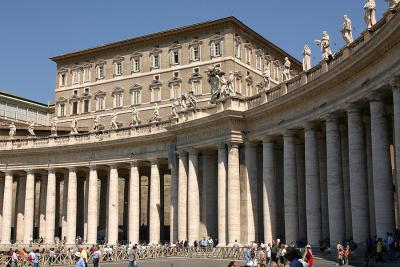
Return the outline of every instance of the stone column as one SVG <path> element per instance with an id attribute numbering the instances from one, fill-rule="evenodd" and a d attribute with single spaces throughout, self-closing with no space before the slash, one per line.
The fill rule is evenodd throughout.
<path id="1" fill-rule="evenodd" d="M 12 192 L 13 176 L 11 171 L 5 171 L 4 191 L 3 200 L 2 224 L 2 230 L 1 228 L 2 234 L 2 238 L 1 243 L 4 244 L 10 244 L 11 238 L 11 234 L 12 212 L 12 203 L 10 203 L 12 199 Z"/>
<path id="2" fill-rule="evenodd" d="M 364 124 L 365 142 L 366 155 L 367 177 L 368 198 L 369 214 L 369 220 L 370 224 L 369 233 L 371 237 L 376 236 L 376 227 L 375 208 L 375 204 L 373 180 L 373 169 L 372 154 L 371 125 L 371 121 L 370 116 L 364 116 L 363 119 Z"/>
<path id="3" fill-rule="evenodd" d="M 321 231 L 322 239 L 324 240 L 329 238 L 329 225 L 328 204 L 327 181 L 327 161 L 326 142 L 325 133 L 324 129 L 320 129 L 322 130 L 317 132 L 317 142 L 318 154 L 320 182 L 320 188 L 321 210 Z"/>
<path id="4" fill-rule="evenodd" d="M 296 176 L 297 172 L 296 168 L 295 137 L 293 131 L 288 131 L 284 136 L 284 203 L 285 225 L 285 240 L 286 244 L 292 243 L 296 244 L 298 237 L 298 218 L 297 195 L 297 178 Z"/>
<path id="5" fill-rule="evenodd" d="M 366 164 L 364 136 L 361 113 L 358 107 L 354 106 L 350 106 L 347 113 L 348 119 L 348 133 L 349 155 L 349 166 L 350 184 L 351 202 L 352 224 L 353 240 L 357 243 L 365 243 L 365 241 L 369 236 L 369 223 L 368 200 L 367 175 L 366 168 Z"/>
<path id="6" fill-rule="evenodd" d="M 227 237 L 226 235 L 227 231 L 226 227 L 227 221 L 226 213 L 227 199 L 226 195 L 227 173 L 227 155 L 226 148 L 225 144 L 219 144 L 218 147 L 218 239 L 219 243 L 218 246 L 222 247 L 226 246 L 227 242 Z"/>
<path id="7" fill-rule="evenodd" d="M 151 161 L 151 167 L 150 188 L 149 221 L 149 244 L 158 244 L 160 240 L 161 213 L 160 192 L 160 176 L 158 166 L 158 160 L 156 159 Z"/>
<path id="8" fill-rule="evenodd" d="M 277 238 L 276 231 L 277 227 L 276 214 L 276 200 L 275 195 L 276 173 L 275 169 L 274 146 L 274 142 L 271 137 L 267 136 L 263 141 L 263 204 L 264 238 L 264 243 L 271 243 L 273 239 Z"/>
<path id="9" fill-rule="evenodd" d="M 33 237 L 34 215 L 34 205 L 35 185 L 35 181 L 34 172 L 31 170 L 27 170 L 26 173 L 27 173 L 26 182 L 25 200 L 24 221 L 24 244 L 29 244 L 31 237 Z"/>
<path id="10" fill-rule="evenodd" d="M 63 179 L 62 194 L 63 192 L 62 201 L 62 208 L 61 227 L 62 227 L 61 232 L 61 240 L 67 240 L 68 230 L 67 216 L 68 202 L 68 175 L 67 173 L 63 173 Z"/>
<path id="11" fill-rule="evenodd" d="M 24 239 L 24 213 L 25 207 L 24 209 L 25 204 L 26 178 L 27 177 L 19 176 L 17 182 L 17 190 L 16 195 L 17 199 L 16 200 L 16 241 L 21 243 Z"/>
<path id="12" fill-rule="evenodd" d="M 372 162 L 375 207 L 376 227 L 377 236 L 384 237 L 387 232 L 393 233 L 394 229 L 393 190 L 393 185 L 390 164 L 390 152 L 388 132 L 385 110 L 385 102 L 378 96 L 370 101 L 371 123 Z"/>
<path id="13" fill-rule="evenodd" d="M 399 81 L 392 83 L 393 93 L 393 115 L 394 139 L 395 147 L 396 177 L 396 181 L 397 203 L 397 213 L 400 217 L 400 83 Z"/>
<path id="14" fill-rule="evenodd" d="M 89 173 L 88 200 L 88 208 L 87 212 L 88 216 L 87 239 L 87 243 L 92 244 L 98 243 L 97 242 L 98 217 L 98 184 L 97 167 L 91 164 Z M 118 175 L 117 178 L 118 180 Z"/>
<path id="15" fill-rule="evenodd" d="M 40 181 L 40 185 L 39 212 L 39 237 L 41 237 L 45 240 L 46 232 L 46 208 L 47 188 L 47 176 L 43 174 L 42 173 Z"/>
<path id="16" fill-rule="evenodd" d="M 76 234 L 77 212 L 77 179 L 76 170 L 74 167 L 70 167 L 72 168 L 69 168 L 68 181 L 67 212 L 67 231 L 66 239 L 67 237 L 66 243 L 70 245 L 76 244 L 75 243 Z"/>
<path id="17" fill-rule="evenodd" d="M 0 230 L 1 228 L 2 230 L 3 213 L 3 205 L 4 189 L 5 180 L 2 176 L 0 179 Z M 2 239 L 1 234 L 1 230 L 0 231 L 0 244 Z"/>
<path id="18" fill-rule="evenodd" d="M 345 240 L 345 216 L 343 199 L 344 195 L 342 172 L 340 138 L 338 118 L 334 115 L 330 115 L 326 121 L 326 137 L 327 159 L 327 183 L 328 205 L 330 240 L 331 247 L 333 247 L 340 241 Z"/>
<path id="19" fill-rule="evenodd" d="M 140 214 L 140 179 L 138 163 L 136 160 L 131 162 L 130 170 L 129 189 L 129 228 L 128 226 L 129 234 L 129 241 L 132 245 L 138 243 L 139 241 Z"/>
<path id="20" fill-rule="evenodd" d="M 308 123 L 305 127 L 305 171 L 306 179 L 305 177 L 306 187 L 306 205 L 307 215 L 306 213 L 307 221 L 307 237 L 308 243 L 312 246 L 319 246 L 319 242 L 321 239 L 321 210 L 320 187 L 319 167 L 318 158 L 317 141 L 316 132 L 312 123 Z"/>
<path id="21" fill-rule="evenodd" d="M 180 241 L 187 240 L 187 193 L 188 195 L 187 188 L 187 171 L 188 167 L 187 158 L 187 154 L 184 150 L 179 152 L 178 186 L 178 193 L 179 191 L 178 198 L 178 238 Z"/>
<path id="22" fill-rule="evenodd" d="M 257 194 L 257 145 L 253 143 L 246 141 L 245 146 L 245 171 L 246 187 L 247 203 L 246 207 L 247 227 L 247 231 L 246 240 L 242 240 L 243 243 L 250 244 L 251 241 L 256 241 L 256 232 L 258 228 Z M 246 231 L 243 228 L 242 231 Z"/>
<path id="23" fill-rule="evenodd" d="M 46 208 L 46 232 L 45 243 L 50 244 L 54 244 L 55 226 L 56 201 L 56 177 L 54 169 L 49 169 L 48 172 L 47 187 Z"/>
<path id="24" fill-rule="evenodd" d="M 170 215 L 170 237 L 171 243 L 175 243 L 178 239 L 178 217 L 179 219 L 178 212 L 178 193 L 179 195 L 178 186 L 178 165 L 175 159 L 173 167 L 171 169 L 171 194 Z M 176 157 L 175 153 L 173 157 Z"/>
<path id="25" fill-rule="evenodd" d="M 206 236 L 217 237 L 218 233 L 217 226 L 218 213 L 217 215 L 218 205 L 218 193 L 217 164 L 217 160 L 215 151 L 203 151 L 202 173 L 203 183 L 202 187 L 203 193 L 203 208 L 200 210 L 203 212 L 201 220 L 203 221 L 204 227 L 201 237 Z"/>
<path id="26" fill-rule="evenodd" d="M 197 150 L 192 149 L 189 151 L 188 174 L 188 212 L 188 239 L 189 245 L 192 245 L 194 241 L 200 239 L 200 204 L 199 206 L 200 200 L 199 193 L 198 170 L 198 154 Z"/>
<path id="27" fill-rule="evenodd" d="M 300 140 L 296 140 L 296 159 L 297 179 L 297 183 L 298 191 L 297 189 L 298 213 L 299 215 L 298 220 L 299 230 L 298 236 L 298 240 L 305 242 L 307 239 L 307 230 L 306 207 L 306 194 L 305 189 L 306 191 L 305 182 L 305 161 L 304 150 L 305 152 L 304 143 Z"/>
<path id="28" fill-rule="evenodd" d="M 228 147 L 228 178 L 227 183 L 228 205 L 228 216 L 227 220 L 228 232 L 228 246 L 233 246 L 233 245 L 237 239 L 240 243 L 241 232 L 240 223 L 240 186 L 239 163 L 239 143 L 231 143 Z"/>
<path id="29" fill-rule="evenodd" d="M 108 224 L 107 229 L 108 233 L 107 237 L 108 241 L 108 244 L 113 245 L 117 244 L 118 240 L 118 229 L 119 223 L 118 219 L 119 217 L 118 210 L 119 206 L 118 199 L 118 194 L 119 189 L 118 182 L 118 170 L 116 164 L 112 164 L 110 167 L 110 171 L 108 183 L 109 187 L 108 194 Z"/>

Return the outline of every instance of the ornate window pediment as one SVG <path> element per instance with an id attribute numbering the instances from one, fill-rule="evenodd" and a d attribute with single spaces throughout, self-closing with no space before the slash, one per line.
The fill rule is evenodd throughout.
<path id="1" fill-rule="evenodd" d="M 102 66 L 106 64 L 106 61 L 102 59 L 101 59 L 96 62 L 96 66 Z"/>
<path id="2" fill-rule="evenodd" d="M 135 58 L 139 58 L 143 56 L 143 54 L 139 52 L 135 51 L 137 52 L 132 53 L 131 55 L 131 59 Z"/>
<path id="3" fill-rule="evenodd" d="M 178 77 L 174 77 L 172 78 L 168 81 L 168 85 L 170 88 L 173 84 L 174 85 L 178 84 L 182 82 L 182 79 Z"/>
<path id="4" fill-rule="evenodd" d="M 169 48 L 169 51 L 173 50 L 177 50 L 182 48 L 182 45 L 178 43 L 176 43 L 172 44 Z"/>
<path id="5" fill-rule="evenodd" d="M 246 43 L 245 45 L 245 49 L 246 48 L 250 50 L 254 49 L 253 48 L 251 44 L 250 43 Z"/>
<path id="6" fill-rule="evenodd" d="M 256 52 L 256 54 L 260 56 L 264 56 L 264 51 L 261 49 L 257 49 Z"/>
<path id="7" fill-rule="evenodd" d="M 189 47 L 196 46 L 198 46 L 202 44 L 202 41 L 197 39 L 193 39 L 189 44 Z"/>
<path id="8" fill-rule="evenodd" d="M 189 83 L 191 83 L 193 81 L 198 81 L 202 79 L 203 78 L 201 74 L 197 72 L 193 72 L 195 73 L 192 73 L 190 78 L 189 79 Z"/>
<path id="9" fill-rule="evenodd" d="M 66 68 L 61 68 L 58 70 L 58 74 L 66 74 L 68 71 L 68 69 Z"/>
<path id="10" fill-rule="evenodd" d="M 82 65 L 82 68 L 91 68 L 92 66 L 92 64 L 90 63 L 84 63 L 86 64 Z"/>
<path id="11" fill-rule="evenodd" d="M 122 56 L 116 56 L 113 60 L 113 62 L 120 62 L 124 60 L 124 57 Z"/>
<path id="12" fill-rule="evenodd" d="M 218 34 L 215 34 L 211 36 L 209 40 L 210 44 L 214 42 L 222 41 L 224 38 L 222 35 Z"/>
<path id="13" fill-rule="evenodd" d="M 162 82 L 159 80 L 153 80 L 151 84 L 149 85 L 149 89 L 158 88 L 162 87 Z"/>
<path id="14" fill-rule="evenodd" d="M 69 99 L 69 102 L 79 101 L 80 98 L 76 95 L 72 95 Z"/>
<path id="15" fill-rule="evenodd" d="M 156 47 L 155 47 L 149 52 L 151 56 L 151 54 L 157 54 L 162 53 L 162 50 L 160 48 Z"/>
<path id="16" fill-rule="evenodd" d="M 70 71 L 72 72 L 79 71 L 83 68 L 81 67 L 83 66 L 77 65 L 73 67 L 72 67 Z"/>
<path id="17" fill-rule="evenodd" d="M 112 96 L 116 95 L 117 94 L 122 94 L 124 91 L 125 90 L 121 87 L 115 87 L 112 91 Z"/>
<path id="18" fill-rule="evenodd" d="M 142 90 L 143 87 L 140 85 L 136 83 L 134 85 L 130 87 L 130 92 L 131 94 L 133 90 L 134 91 Z"/>
<path id="19" fill-rule="evenodd" d="M 59 103 L 63 103 L 67 102 L 67 99 L 64 97 L 59 97 L 56 102 L 58 104 Z"/>
<path id="20" fill-rule="evenodd" d="M 106 96 L 106 92 L 100 90 L 96 92 L 94 96 L 95 100 L 96 99 L 100 97 L 105 97 Z"/>

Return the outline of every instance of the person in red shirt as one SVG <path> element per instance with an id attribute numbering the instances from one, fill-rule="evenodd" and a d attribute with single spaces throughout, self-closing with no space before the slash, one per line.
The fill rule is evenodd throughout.
<path id="1" fill-rule="evenodd" d="M 306 250 L 304 254 L 303 259 L 309 266 L 313 266 L 313 257 L 312 250 L 310 245 L 307 245 L 306 248 Z"/>

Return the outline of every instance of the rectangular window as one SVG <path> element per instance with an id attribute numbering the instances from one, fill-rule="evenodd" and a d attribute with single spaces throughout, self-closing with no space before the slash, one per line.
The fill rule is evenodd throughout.
<path id="1" fill-rule="evenodd" d="M 86 98 L 83 102 L 83 109 L 84 113 L 88 113 L 89 111 L 89 100 L 87 99 Z"/>
<path id="2" fill-rule="evenodd" d="M 213 42 L 211 48 L 212 46 L 212 51 L 211 53 L 213 57 L 217 57 L 221 56 L 221 42 Z"/>
<path id="3" fill-rule="evenodd" d="M 201 95 L 202 93 L 202 88 L 201 81 L 193 81 L 192 84 L 192 89 L 195 95 Z"/>
<path id="4" fill-rule="evenodd" d="M 72 102 L 72 115 L 74 115 L 78 114 L 78 104 L 75 100 L 75 102 Z"/>
<path id="5" fill-rule="evenodd" d="M 115 95 L 115 107 L 122 107 L 123 105 L 123 95 L 120 93 L 119 93 Z"/>
<path id="6" fill-rule="evenodd" d="M 31 122 L 32 121 L 36 121 L 37 116 L 37 112 L 34 110 L 32 110 L 28 109 L 27 116 L 27 121 Z"/>
<path id="7" fill-rule="evenodd" d="M 85 68 L 84 71 L 84 82 L 90 82 L 91 74 L 90 76 L 91 72 L 90 74 L 90 68 Z"/>
<path id="8" fill-rule="evenodd" d="M 65 104 L 63 103 L 61 104 L 60 105 L 60 114 L 59 112 L 60 116 L 60 117 L 64 117 L 65 115 Z"/>
<path id="9" fill-rule="evenodd" d="M 159 54 L 153 54 L 152 57 L 152 68 L 156 69 L 160 68 L 160 61 Z"/>
<path id="10" fill-rule="evenodd" d="M 170 96 L 171 99 L 175 99 L 181 96 L 181 86 L 179 84 L 176 84 L 172 85 Z"/>
<path id="11" fill-rule="evenodd" d="M 152 91 L 151 100 L 152 102 L 156 102 L 161 100 L 160 90 L 162 89 L 159 88 L 153 88 Z"/>
<path id="12" fill-rule="evenodd" d="M 85 94 L 89 94 L 90 93 L 90 89 L 91 88 L 88 87 L 84 88 L 84 92 Z"/>
<path id="13" fill-rule="evenodd" d="M 250 49 L 248 48 L 246 48 L 246 62 L 247 64 L 251 64 L 251 53 L 252 53 Z"/>
<path id="14" fill-rule="evenodd" d="M 102 96 L 100 96 L 96 98 L 97 104 L 97 110 L 104 110 L 105 108 L 105 98 Z"/>
<path id="15" fill-rule="evenodd" d="M 135 90 L 133 91 L 132 92 L 132 105 L 137 105 L 141 103 L 141 91 L 139 90 Z"/>
<path id="16" fill-rule="evenodd" d="M 116 62 L 115 65 L 115 75 L 119 76 L 123 74 L 123 63 L 121 62 Z"/>
<path id="17" fill-rule="evenodd" d="M 133 58 L 132 61 L 132 71 L 135 72 L 140 72 L 140 58 Z"/>
<path id="18" fill-rule="evenodd" d="M 6 104 L 4 102 L 0 102 L 0 116 L 3 116 L 4 117 L 6 113 Z"/>
<path id="19" fill-rule="evenodd" d="M 59 83 L 60 87 L 65 86 L 66 75 L 67 74 L 64 73 L 60 74 L 60 82 Z"/>
<path id="20" fill-rule="evenodd" d="M 256 58 L 256 66 L 257 70 L 263 71 L 262 70 L 262 57 L 261 55 L 257 55 Z"/>
<path id="21" fill-rule="evenodd" d="M 172 53 L 173 59 L 173 63 L 174 65 L 178 65 L 180 63 L 179 60 L 179 52 L 180 51 L 176 50 L 172 52 L 173 54 Z"/>
<path id="22" fill-rule="evenodd" d="M 97 79 L 104 79 L 105 77 L 104 65 L 101 65 L 97 66 Z"/>
<path id="23" fill-rule="evenodd" d="M 236 43 L 235 46 L 235 57 L 239 59 L 241 58 L 241 45 L 240 43 Z"/>
<path id="24" fill-rule="evenodd" d="M 79 82 L 79 72 L 80 71 L 76 70 L 72 72 L 72 83 L 74 84 L 78 84 Z"/>

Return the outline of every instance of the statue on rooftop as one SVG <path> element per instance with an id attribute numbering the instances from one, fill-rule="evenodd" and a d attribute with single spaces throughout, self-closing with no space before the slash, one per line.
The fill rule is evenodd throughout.
<path id="1" fill-rule="evenodd" d="M 263 79 L 262 83 L 263 87 L 264 90 L 268 90 L 270 85 L 270 77 L 271 75 L 270 70 L 270 66 L 268 63 L 267 66 L 265 66 L 263 74 Z"/>
<path id="2" fill-rule="evenodd" d="M 285 57 L 285 60 L 283 72 L 284 81 L 290 80 L 291 76 L 290 78 L 290 71 L 291 63 L 288 58 L 289 57 Z"/>
<path id="3" fill-rule="evenodd" d="M 171 113 L 170 117 L 171 119 L 175 119 L 178 118 L 178 108 L 181 104 L 180 103 L 180 98 L 177 98 L 173 103 L 171 109 Z"/>
<path id="4" fill-rule="evenodd" d="M 51 121 L 51 126 L 50 128 L 51 132 L 51 136 L 57 136 L 57 118 L 55 117 L 53 117 Z"/>
<path id="5" fill-rule="evenodd" d="M 309 71 L 307 70 L 311 69 L 311 54 L 312 54 L 311 50 L 308 45 L 305 45 L 303 51 L 303 71 Z"/>
<path id="6" fill-rule="evenodd" d="M 139 125 L 141 121 L 139 119 L 139 114 L 136 108 L 134 107 L 132 107 L 131 116 L 131 120 L 130 124 L 131 126 L 135 126 Z"/>
<path id="7" fill-rule="evenodd" d="M 95 132 L 99 132 L 100 130 L 100 125 L 101 127 L 100 121 L 100 117 L 97 115 L 96 115 L 93 122 L 93 131 Z"/>
<path id="8" fill-rule="evenodd" d="M 16 133 L 16 129 L 17 130 L 15 125 L 14 122 L 10 122 L 12 123 L 9 125 L 10 130 L 9 131 L 9 136 L 11 140 L 15 135 Z"/>
<path id="9" fill-rule="evenodd" d="M 191 90 L 188 95 L 186 99 L 187 103 L 187 107 L 188 109 L 191 108 L 195 111 L 196 111 L 197 104 L 197 100 L 195 95 L 193 91 Z"/>
<path id="10" fill-rule="evenodd" d="M 366 24 L 367 24 L 368 29 L 371 29 L 374 24 L 375 26 L 376 22 L 376 1 L 374 0 L 367 0 L 366 4 L 364 6 L 365 15 L 364 19 Z"/>
<path id="11" fill-rule="evenodd" d="M 333 60 L 333 56 L 332 52 L 330 48 L 330 38 L 328 33 L 326 32 L 328 31 L 323 31 L 323 35 L 321 39 L 322 40 L 315 40 L 316 45 L 321 47 L 322 57 L 323 60 L 328 61 Z"/>
<path id="12" fill-rule="evenodd" d="M 384 1 L 389 3 L 389 9 L 393 10 L 391 9 L 393 9 L 399 4 L 400 0 L 386 0 Z"/>
<path id="13" fill-rule="evenodd" d="M 28 127 L 28 131 L 31 137 L 32 136 L 36 136 L 34 132 L 34 128 L 35 124 L 34 121 L 31 121 Z"/>
<path id="14" fill-rule="evenodd" d="M 117 120 L 117 113 L 115 112 L 113 112 L 111 119 L 111 129 L 113 130 L 117 130 L 119 128 Z"/>
<path id="15" fill-rule="evenodd" d="M 156 122 L 162 121 L 161 120 L 159 108 L 156 102 L 152 117 L 150 118 L 149 123 Z"/>
<path id="16" fill-rule="evenodd" d="M 235 91 L 234 88 L 234 81 L 235 77 L 233 72 L 231 71 L 230 70 L 228 79 L 227 81 L 226 92 L 225 94 L 229 96 L 234 95 Z"/>
<path id="17" fill-rule="evenodd" d="M 78 122 L 76 118 L 74 117 L 71 122 L 71 130 L 70 134 L 73 135 L 79 134 L 78 133 Z"/>
<path id="18" fill-rule="evenodd" d="M 224 83 L 225 79 L 224 78 L 221 80 L 225 73 L 218 67 L 213 66 L 209 66 L 207 72 L 206 70 L 207 77 L 208 75 L 208 80 L 207 80 L 211 87 L 211 98 L 210 103 L 214 103 L 219 99 L 223 97 L 222 92 L 222 87 L 227 85 L 225 84 L 226 85 L 221 84 Z"/>
<path id="19" fill-rule="evenodd" d="M 344 20 L 343 25 L 341 31 L 344 41 L 345 39 L 346 45 L 347 45 L 353 42 L 352 29 L 352 23 L 350 19 L 347 15 L 344 15 Z"/>

